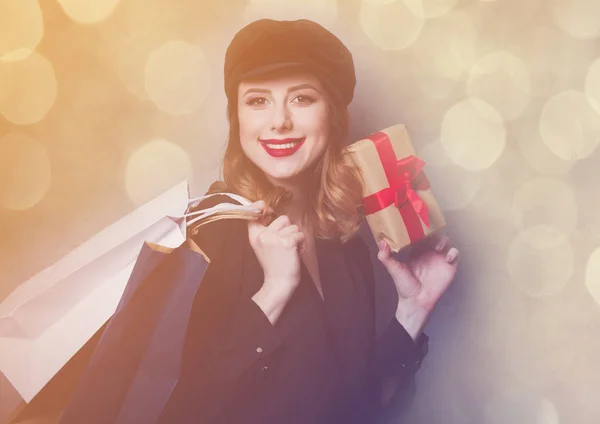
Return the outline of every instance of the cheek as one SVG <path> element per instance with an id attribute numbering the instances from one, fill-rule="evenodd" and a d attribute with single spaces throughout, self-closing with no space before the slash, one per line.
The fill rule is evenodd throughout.
<path id="1" fill-rule="evenodd" d="M 260 135 L 260 129 L 262 128 L 260 116 L 256 115 L 252 115 L 246 112 L 240 112 L 238 114 L 239 130 L 242 143 L 247 139 L 254 139 Z"/>

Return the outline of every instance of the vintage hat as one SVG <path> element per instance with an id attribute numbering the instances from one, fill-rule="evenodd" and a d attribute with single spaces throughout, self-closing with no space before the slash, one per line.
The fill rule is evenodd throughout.
<path id="1" fill-rule="evenodd" d="M 238 84 L 245 79 L 262 76 L 272 72 L 288 69 L 297 69 L 310 72 L 321 81 L 329 92 L 345 105 L 349 104 L 353 97 L 356 83 L 354 63 L 351 53 L 335 35 L 317 23 L 309 20 L 281 21 L 269 19 L 263 19 L 253 22 L 243 28 L 235 35 L 226 52 L 224 69 L 225 91 L 230 100 L 237 98 Z"/>

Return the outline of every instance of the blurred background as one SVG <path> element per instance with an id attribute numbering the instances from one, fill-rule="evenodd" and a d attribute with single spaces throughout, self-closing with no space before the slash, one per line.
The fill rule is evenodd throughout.
<path id="1" fill-rule="evenodd" d="M 314 19 L 339 36 L 354 54 L 358 80 L 355 99 L 351 106 L 352 142 L 393 124 L 405 123 L 448 221 L 448 232 L 460 249 L 462 261 L 457 279 L 438 307 L 426 331 L 431 336 L 429 356 L 418 374 L 415 401 L 398 416 L 398 422 L 417 424 L 590 424 L 600 422 L 600 150 L 600 1 L 594 0 L 122 0 L 0 0 L 0 301 L 25 280 L 56 261 L 108 225 L 188 177 L 193 195 L 201 195 L 218 176 L 227 136 L 226 106 L 222 72 L 225 50 L 233 35 L 245 24 L 260 17 Z"/>

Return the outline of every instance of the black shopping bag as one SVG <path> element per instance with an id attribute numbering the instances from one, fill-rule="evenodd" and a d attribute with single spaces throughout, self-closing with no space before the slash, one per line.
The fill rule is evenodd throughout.
<path id="1" fill-rule="evenodd" d="M 61 424 L 113 424 L 149 424 L 157 420 L 179 378 L 183 345 L 193 301 L 210 261 L 190 239 L 177 248 L 171 249 L 146 242 L 139 255 L 119 305 L 101 337 L 88 366 L 81 379 L 76 390 L 61 419 Z"/>

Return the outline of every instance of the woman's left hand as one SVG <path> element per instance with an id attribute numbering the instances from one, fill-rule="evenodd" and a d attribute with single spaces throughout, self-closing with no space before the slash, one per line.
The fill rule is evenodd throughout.
<path id="1" fill-rule="evenodd" d="M 415 249 L 406 262 L 402 262 L 392 257 L 390 248 L 385 241 L 380 242 L 378 257 L 393 279 L 399 296 L 399 300 L 396 317 L 414 339 L 416 339 L 425 325 L 435 305 L 447 289 L 455 276 L 458 260 L 458 249 L 452 246 L 450 240 L 447 236 L 441 236 L 426 241 Z"/>

